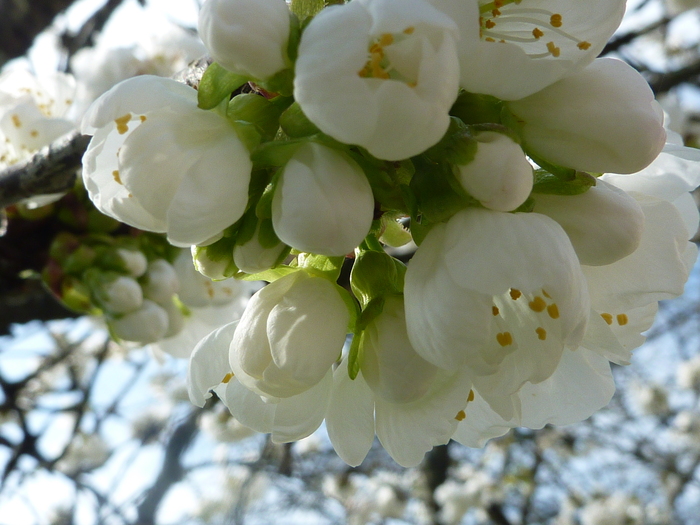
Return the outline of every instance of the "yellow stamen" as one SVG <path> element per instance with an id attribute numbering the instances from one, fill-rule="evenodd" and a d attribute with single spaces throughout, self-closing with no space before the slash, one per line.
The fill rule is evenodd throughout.
<path id="1" fill-rule="evenodd" d="M 582 41 L 577 44 L 577 47 L 581 50 L 588 50 L 591 46 L 592 45 L 591 43 L 586 41 Z"/>
<path id="2" fill-rule="evenodd" d="M 388 33 L 383 33 L 380 37 L 378 42 L 379 46 L 384 47 L 391 45 L 394 41 L 394 38 L 392 34 Z"/>
<path id="3" fill-rule="evenodd" d="M 489 19 L 490 20 L 486 20 L 485 24 L 484 24 L 487 29 L 491 29 L 496 26 L 495 22 Z"/>
<path id="4" fill-rule="evenodd" d="M 535 39 L 538 39 L 544 36 L 544 32 L 538 28 L 534 28 L 532 32 L 533 35 Z"/>
<path id="5" fill-rule="evenodd" d="M 540 340 L 546 340 L 547 334 L 546 330 L 544 328 L 540 327 L 539 327 L 535 330 Z"/>
<path id="6" fill-rule="evenodd" d="M 132 116 L 131 113 L 127 113 L 127 114 L 114 120 L 116 124 L 118 133 L 122 134 L 126 133 L 129 129 L 127 124 L 131 119 Z"/>
<path id="7" fill-rule="evenodd" d="M 36 130 L 31 130 L 30 132 L 30 136 L 36 138 L 39 134 L 40 133 Z"/>
<path id="8" fill-rule="evenodd" d="M 511 345 L 513 341 L 512 335 L 508 332 L 501 332 L 503 333 L 498 333 L 496 336 L 497 342 L 503 347 Z"/>
<path id="9" fill-rule="evenodd" d="M 552 14 L 550 18 L 550 24 L 554 27 L 558 28 L 562 26 L 562 15 L 560 14 Z"/>
<path id="10" fill-rule="evenodd" d="M 601 313 L 600 315 L 605 321 L 608 325 L 612 325 L 613 321 L 613 317 L 611 314 L 607 313 Z"/>
<path id="11" fill-rule="evenodd" d="M 560 48 L 555 45 L 554 42 L 548 42 L 547 44 L 547 48 L 551 55 L 556 58 L 560 56 Z"/>
<path id="12" fill-rule="evenodd" d="M 455 420 L 462 422 L 466 417 L 464 410 L 460 410 L 455 417 Z"/>
<path id="13" fill-rule="evenodd" d="M 522 294 L 519 290 L 510 288 L 510 295 L 513 300 L 517 300 Z"/>
<path id="14" fill-rule="evenodd" d="M 138 118 L 140 118 L 141 122 L 145 122 L 147 119 L 148 118 L 144 115 L 142 115 Z"/>
<path id="15" fill-rule="evenodd" d="M 471 402 L 475 399 L 475 395 L 473 390 L 470 390 L 468 397 L 467 402 Z"/>
<path id="16" fill-rule="evenodd" d="M 620 326 L 623 326 L 627 324 L 628 322 L 628 318 L 626 314 L 618 314 L 616 317 L 617 321 Z"/>
<path id="17" fill-rule="evenodd" d="M 495 316 L 499 315 L 500 312 L 497 306 L 493 305 L 495 306 L 492 306 L 492 312 L 493 316 Z"/>
<path id="18" fill-rule="evenodd" d="M 231 371 L 224 376 L 222 383 L 227 384 L 234 376 L 234 375 Z"/>
<path id="19" fill-rule="evenodd" d="M 118 184 L 123 185 L 123 183 L 120 178 L 120 174 L 118 170 L 114 170 L 112 173 L 114 179 Z"/>
<path id="20" fill-rule="evenodd" d="M 537 296 L 528 304 L 530 308 L 531 309 L 536 312 L 543 312 L 547 306 L 547 305 L 544 299 L 538 296 Z"/>
<path id="21" fill-rule="evenodd" d="M 410 26 L 403 30 L 403 33 L 409 35 L 414 33 L 416 27 Z"/>
<path id="22" fill-rule="evenodd" d="M 549 315 L 552 319 L 557 319 L 561 316 L 560 315 L 557 304 L 555 303 L 554 303 L 548 306 L 547 307 L 547 311 Z"/>
<path id="23" fill-rule="evenodd" d="M 17 114 L 13 114 L 11 117 L 11 119 L 15 127 L 19 128 L 22 124 L 20 119 L 18 115 Z"/>

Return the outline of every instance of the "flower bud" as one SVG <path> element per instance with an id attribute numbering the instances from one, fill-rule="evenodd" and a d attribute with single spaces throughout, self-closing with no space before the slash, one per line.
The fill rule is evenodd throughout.
<path id="1" fill-rule="evenodd" d="M 122 276 L 111 282 L 105 284 L 98 295 L 99 295 L 101 306 L 107 311 L 114 314 L 124 314 L 138 309 L 143 304 L 143 297 L 142 288 L 136 280 L 130 277 Z"/>
<path id="2" fill-rule="evenodd" d="M 191 250 L 195 269 L 204 276 L 214 280 L 222 280 L 227 278 L 226 271 L 233 259 L 232 255 L 219 259 L 214 260 L 209 255 L 207 247 L 203 246 L 192 246 Z"/>
<path id="3" fill-rule="evenodd" d="M 195 268 L 189 251 L 184 250 L 173 264 L 180 284 L 178 294 L 179 299 L 188 307 L 203 307 L 213 305 L 219 306 L 228 304 L 240 295 L 242 288 L 241 282 L 234 279 L 228 279 L 221 281 L 214 281 L 198 272 Z"/>
<path id="4" fill-rule="evenodd" d="M 145 273 L 148 267 L 148 262 L 144 254 L 139 251 L 120 248 L 116 251 L 129 274 L 134 277 L 140 277 Z"/>
<path id="5" fill-rule="evenodd" d="M 201 8 L 198 25 L 199 34 L 214 60 L 228 70 L 262 80 L 269 78 L 287 66 L 286 50 L 290 29 L 290 18 L 288 8 L 284 0 L 208 0 Z"/>
<path id="6" fill-rule="evenodd" d="M 111 321 L 111 327 L 114 335 L 122 339 L 146 344 L 155 342 L 163 338 L 168 330 L 169 322 L 168 313 L 161 307 L 152 301 L 146 299 L 138 310 L 129 313 L 118 319 Z"/>
<path id="7" fill-rule="evenodd" d="M 166 304 L 172 300 L 172 296 L 179 290 L 179 281 L 175 270 L 171 264 L 161 258 L 150 263 L 148 269 L 144 286 L 144 296 L 162 305 Z"/>
<path id="8" fill-rule="evenodd" d="M 624 191 L 598 178 L 596 186 L 591 187 L 587 192 L 579 195 L 546 195 L 536 194 L 534 211 L 549 216 L 560 224 L 567 234 L 581 263 L 585 265 L 596 266 L 610 264 L 629 255 L 637 249 L 641 240 L 645 221 L 643 212 L 637 201 Z"/>
<path id="9" fill-rule="evenodd" d="M 229 357 L 232 369 L 237 379 L 245 386 L 261 395 L 286 398 L 302 393 L 320 382 L 326 375 L 341 353 L 347 332 L 349 312 L 335 285 L 326 279 L 312 276 L 302 270 L 281 278 L 262 289 L 251 298 L 233 336 Z"/>
<path id="10" fill-rule="evenodd" d="M 256 231 L 251 239 L 244 243 L 235 246 L 233 252 L 234 264 L 242 271 L 251 274 L 262 272 L 267 270 L 273 267 L 287 246 L 281 242 L 271 247 L 265 247 L 260 243 L 259 236 L 260 224 L 259 222 Z"/>
<path id="11" fill-rule="evenodd" d="M 663 128 L 663 113 L 646 81 L 637 71 L 622 61 L 609 58 L 601 58 L 579 71 L 528 97 L 507 104 L 522 126 L 523 144 L 534 154 L 554 164 L 583 171 L 618 173 L 634 173 L 644 168 L 654 160 L 664 146 L 666 134 Z"/>
<path id="12" fill-rule="evenodd" d="M 373 219 L 374 201 L 372 190 L 361 167 L 345 154 L 315 143 L 310 142 L 301 146 L 286 165 L 280 178 L 272 201 L 272 219 L 275 232 L 283 242 L 301 251 L 331 256 L 341 256 L 350 252 L 360 244 L 369 231 Z"/>
<path id="13" fill-rule="evenodd" d="M 498 211 L 510 211 L 515 209 L 523 203 L 529 197 L 533 184 L 533 173 L 532 168 L 520 146 L 507 136 L 496 132 L 484 132 L 476 135 L 477 149 L 474 159 L 468 164 L 458 166 L 460 183 L 465 190 L 485 207 Z"/>

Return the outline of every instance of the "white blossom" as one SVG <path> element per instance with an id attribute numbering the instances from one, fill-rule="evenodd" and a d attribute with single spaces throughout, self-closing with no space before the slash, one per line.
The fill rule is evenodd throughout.
<path id="1" fill-rule="evenodd" d="M 458 44 L 461 75 L 460 83 L 467 91 L 492 95 L 504 100 L 516 100 L 532 94 L 590 63 L 601 51 L 619 25 L 625 10 L 625 0 L 596 0 L 572 3 L 560 0 L 524 0 L 520 2 L 502 2 L 498 5 L 488 0 L 431 0 L 432 4 L 451 16 L 457 23 L 460 33 Z"/>
<path id="2" fill-rule="evenodd" d="M 120 276 L 114 280 L 104 284 L 101 291 L 98 295 L 105 310 L 113 314 L 124 314 L 136 310 L 142 305 L 143 299 L 143 293 L 140 285 L 135 279 L 125 276 Z"/>
<path id="3" fill-rule="evenodd" d="M 148 262 L 146 257 L 141 251 L 119 248 L 117 251 L 118 256 L 128 272 L 133 277 L 140 277 L 145 273 L 148 267 Z"/>
<path id="4" fill-rule="evenodd" d="M 577 195 L 552 195 L 534 194 L 535 204 L 534 211 L 549 216 L 558 222 L 566 232 L 582 264 L 596 266 L 610 264 L 634 252 L 640 243 L 644 228 L 644 214 L 638 202 L 624 191 L 602 180 L 598 180 L 596 184 L 583 194 Z"/>
<path id="5" fill-rule="evenodd" d="M 246 387 L 264 396 L 284 398 L 300 394 L 320 382 L 340 355 L 348 328 L 349 312 L 335 285 L 324 278 L 311 276 L 304 271 L 299 271 L 281 278 L 260 290 L 251 298 L 234 333 L 230 349 L 230 365 L 237 379 Z"/>
<path id="6" fill-rule="evenodd" d="M 309 141 L 299 148 L 283 169 L 272 203 L 272 221 L 277 236 L 285 243 L 301 251 L 333 256 L 341 256 L 351 252 L 359 245 L 368 233 L 373 219 L 374 201 L 372 190 L 362 169 L 348 155 Z"/>
<path id="7" fill-rule="evenodd" d="M 515 209 L 523 203 L 530 195 L 533 184 L 533 170 L 520 146 L 507 136 L 496 132 L 483 132 L 476 135 L 477 147 L 475 158 L 467 165 L 458 165 L 459 181 L 465 190 L 487 208 L 499 211 L 510 211 Z"/>
<path id="8" fill-rule="evenodd" d="M 214 60 L 228 70 L 263 80 L 272 76 L 289 65 L 286 51 L 290 29 L 290 14 L 285 0 L 207 0 L 200 10 L 198 26 L 199 34 Z"/>
<path id="9" fill-rule="evenodd" d="M 294 96 L 308 118 L 325 133 L 342 142 L 362 146 L 376 157 L 388 160 L 399 160 L 418 154 L 439 141 L 447 130 L 449 123 L 448 112 L 458 93 L 459 66 L 456 53 L 457 28 L 451 19 L 422 0 L 358 0 L 344 5 L 328 7 L 316 16 L 304 31 L 295 68 Z"/>
<path id="10" fill-rule="evenodd" d="M 178 291 L 180 284 L 176 271 L 170 263 L 162 258 L 149 263 L 144 285 L 144 296 L 160 304 L 165 304 L 171 302 L 174 294 Z"/>
<path id="11" fill-rule="evenodd" d="M 568 76 L 532 95 L 507 104 L 520 124 L 524 146 L 551 163 L 580 170 L 595 172 L 634 173 L 644 168 L 652 162 L 663 148 L 666 136 L 663 126 L 663 113 L 646 81 L 637 71 L 622 61 L 610 58 L 602 58 L 596 60 L 584 69 Z"/>
<path id="12" fill-rule="evenodd" d="M 240 218 L 247 204 L 251 165 L 248 152 L 229 123 L 214 112 L 197 109 L 197 91 L 175 81 L 151 76 L 141 76 L 126 81 L 116 86 L 93 103 L 83 119 L 82 133 L 94 135 L 83 160 L 83 181 L 95 206 L 105 214 L 144 230 L 168 233 L 170 243 L 180 246 L 205 243 Z"/>

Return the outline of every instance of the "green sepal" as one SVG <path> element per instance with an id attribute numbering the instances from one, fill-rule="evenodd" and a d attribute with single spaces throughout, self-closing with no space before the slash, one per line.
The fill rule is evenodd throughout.
<path id="1" fill-rule="evenodd" d="M 256 84 L 261 87 L 270 94 L 277 94 L 286 97 L 290 97 L 293 95 L 294 85 L 294 70 L 291 68 L 287 68 L 278 72 L 270 78 L 263 81 L 257 81 Z"/>
<path id="2" fill-rule="evenodd" d="M 297 139 L 286 141 L 275 141 L 262 143 L 251 152 L 251 161 L 259 168 L 267 168 L 284 166 L 296 152 L 298 148 L 306 142 L 307 140 Z"/>
<path id="3" fill-rule="evenodd" d="M 250 80 L 248 77 L 229 71 L 222 67 L 218 63 L 214 62 L 205 71 L 199 84 L 198 91 L 198 107 L 206 110 L 215 108 L 234 91 Z"/>
<path id="4" fill-rule="evenodd" d="M 318 276 L 321 276 L 335 283 L 340 275 L 345 258 L 344 256 L 339 256 L 331 257 L 323 255 L 308 253 L 301 253 L 297 259 L 299 267 L 307 268 L 312 273 Z"/>
<path id="5" fill-rule="evenodd" d="M 270 219 L 272 216 L 272 203 L 279 178 L 281 175 L 281 169 L 275 175 L 270 183 L 266 187 L 255 207 L 255 213 L 258 218 L 263 219 Z"/>
<path id="6" fill-rule="evenodd" d="M 256 125 L 250 122 L 239 120 L 229 120 L 229 122 L 236 132 L 238 137 L 247 149 L 247 150 L 252 152 L 258 148 L 262 140 L 261 134 Z"/>
<path id="7" fill-rule="evenodd" d="M 414 161 L 416 168 L 416 172 L 409 186 L 417 198 L 420 213 L 431 222 L 435 223 L 445 221 L 461 210 L 469 206 L 478 205 L 478 201 L 467 195 L 454 174 L 455 167 L 446 163 L 433 163 L 417 157 Z"/>
<path id="8" fill-rule="evenodd" d="M 570 182 L 575 180 L 577 176 L 577 170 L 556 165 L 549 162 L 541 158 L 536 154 L 530 151 L 525 144 L 524 149 L 526 154 L 539 166 L 562 181 L 566 182 Z"/>
<path id="9" fill-rule="evenodd" d="M 268 249 L 273 248 L 281 243 L 274 230 L 271 218 L 260 219 L 260 226 L 258 236 L 258 241 L 262 247 Z"/>
<path id="10" fill-rule="evenodd" d="M 279 119 L 279 123 L 283 131 L 291 138 L 299 138 L 314 135 L 321 132 L 308 118 L 304 113 L 299 104 L 295 101 L 282 113 Z"/>
<path id="11" fill-rule="evenodd" d="M 427 235 L 435 224 L 433 224 L 426 220 L 419 222 L 412 218 L 410 224 L 410 229 L 413 239 L 417 246 L 420 246 Z"/>
<path id="12" fill-rule="evenodd" d="M 227 112 L 227 117 L 234 121 L 243 121 L 251 123 L 256 126 L 256 129 L 265 140 L 272 140 L 275 136 L 279 128 L 279 119 L 281 114 L 291 102 L 291 98 L 281 97 L 277 97 L 273 100 L 269 100 L 259 94 L 251 93 L 237 95 L 229 102 Z"/>
<path id="13" fill-rule="evenodd" d="M 257 228 L 257 224 L 258 220 L 255 209 L 251 208 L 244 215 L 240 221 L 240 225 L 235 234 L 235 243 L 240 245 L 244 244 L 253 238 Z"/>
<path id="14" fill-rule="evenodd" d="M 363 169 L 372 189 L 375 200 L 381 204 L 382 210 L 389 211 L 394 211 L 404 214 L 409 214 L 409 208 L 404 198 L 402 186 L 408 185 L 415 171 L 412 161 L 408 159 L 398 162 L 381 161 L 349 150 L 350 157 Z"/>
<path id="15" fill-rule="evenodd" d="M 539 194 L 566 195 L 579 195 L 586 192 L 597 183 L 597 179 L 588 173 L 579 171 L 575 171 L 573 180 L 563 180 L 559 177 L 545 170 L 535 170 L 535 180 L 532 192 Z"/>
<path id="16" fill-rule="evenodd" d="M 493 96 L 470 93 L 465 91 L 461 91 L 458 96 L 449 113 L 453 116 L 457 117 L 467 124 L 496 123 L 500 123 L 503 102 Z"/>
<path id="17" fill-rule="evenodd" d="M 301 20 L 314 16 L 322 10 L 325 6 L 324 0 L 292 0 L 290 6 L 290 11 Z"/>
<path id="18" fill-rule="evenodd" d="M 447 131 L 441 140 L 422 154 L 434 163 L 445 162 L 456 165 L 466 165 L 473 161 L 477 151 L 478 144 L 473 135 L 471 129 L 458 118 L 454 116 L 450 118 L 450 123 Z"/>
<path id="19" fill-rule="evenodd" d="M 381 217 L 381 234 L 380 241 L 391 247 L 399 247 L 403 246 L 412 240 L 411 232 L 409 231 L 390 214 L 387 214 Z"/>
<path id="20" fill-rule="evenodd" d="M 90 289 L 83 283 L 74 277 L 66 276 L 61 284 L 61 300 L 69 309 L 83 313 L 90 313 L 96 310 L 90 299 Z"/>
<path id="21" fill-rule="evenodd" d="M 97 256 L 96 250 L 83 244 L 64 258 L 61 266 L 66 273 L 74 275 L 78 275 L 92 266 Z"/>
<path id="22" fill-rule="evenodd" d="M 353 294 L 357 297 L 364 309 L 375 300 L 388 294 L 398 294 L 403 293 L 405 266 L 399 261 L 382 251 L 362 250 L 357 256 L 350 275 L 350 283 Z"/>
<path id="23" fill-rule="evenodd" d="M 351 380 L 355 380 L 360 371 L 362 358 L 362 343 L 364 336 L 364 331 L 354 333 L 348 355 L 348 374 Z"/>
<path id="24" fill-rule="evenodd" d="M 358 324 L 361 313 L 357 302 L 351 294 L 347 290 L 336 283 L 334 285 L 345 305 L 348 310 L 349 315 L 348 332 L 353 332 Z"/>
<path id="25" fill-rule="evenodd" d="M 385 296 L 373 298 L 362 311 L 359 317 L 357 324 L 357 329 L 364 331 L 368 325 L 382 313 L 385 303 Z"/>

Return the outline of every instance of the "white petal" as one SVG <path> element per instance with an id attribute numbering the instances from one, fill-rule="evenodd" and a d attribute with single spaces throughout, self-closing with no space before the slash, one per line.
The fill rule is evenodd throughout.
<path id="1" fill-rule="evenodd" d="M 278 443 L 295 441 L 311 435 L 321 424 L 325 416 L 330 392 L 333 381 L 333 372 L 329 369 L 323 379 L 313 387 L 298 395 L 283 399 L 277 404 L 274 418 L 271 438 L 273 442 Z"/>
<path id="2" fill-rule="evenodd" d="M 334 448 L 341 459 L 351 466 L 357 466 L 363 461 L 372 445 L 375 433 L 374 424 L 374 402 L 372 393 L 360 372 L 354 381 L 349 378 L 347 367 L 347 359 L 344 359 L 336 369 L 333 375 L 333 386 L 331 390 L 326 420 L 327 431 Z"/>
<path id="3" fill-rule="evenodd" d="M 238 321 L 234 321 L 213 331 L 198 343 L 192 352 L 189 362 L 187 384 L 190 401 L 197 406 L 203 407 L 207 398 L 211 397 L 210 390 L 220 384 L 230 369 L 228 361 L 228 352 L 232 337 Z"/>

